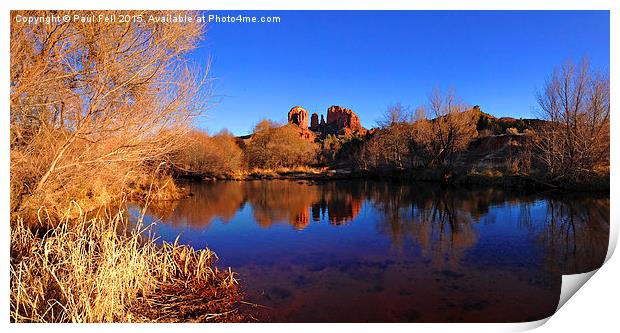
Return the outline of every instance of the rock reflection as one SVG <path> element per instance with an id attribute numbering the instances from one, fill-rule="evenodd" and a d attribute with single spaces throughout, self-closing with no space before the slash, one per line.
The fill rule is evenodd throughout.
<path id="1" fill-rule="evenodd" d="M 354 188 L 356 183 L 351 183 L 346 186 L 339 186 L 335 183 L 330 183 L 319 185 L 307 182 L 275 181 L 255 181 L 245 183 L 245 200 L 251 205 L 256 222 L 263 227 L 269 227 L 276 223 L 287 222 L 296 229 L 303 230 L 313 221 L 318 223 L 324 220 L 333 225 L 343 225 L 353 220 L 360 212 L 363 200 L 361 192 Z"/>
<path id="2" fill-rule="evenodd" d="M 319 200 L 321 196 L 318 187 L 309 186 L 304 183 L 300 184 L 296 182 L 286 181 L 253 181 L 244 183 L 245 194 L 244 198 L 251 206 L 256 223 L 262 227 L 267 228 L 277 223 L 287 222 L 296 229 L 301 230 L 307 227 L 310 223 L 310 206 Z"/>
<path id="3" fill-rule="evenodd" d="M 483 189 L 449 189 L 429 184 L 410 184 L 351 180 L 320 183 L 305 181 L 266 181 L 195 183 L 186 184 L 194 195 L 158 212 L 151 212 L 176 225 L 185 225 L 197 228 L 204 228 L 217 218 L 227 224 L 243 207 L 248 207 L 255 223 L 264 228 L 269 228 L 275 224 L 287 223 L 297 230 L 303 230 L 313 223 L 328 223 L 337 227 L 355 221 L 365 205 L 369 204 L 379 214 L 373 215 L 379 232 L 389 237 L 394 248 L 401 249 L 409 243 L 414 244 L 438 267 L 455 269 L 469 249 L 476 245 L 480 237 L 477 226 L 483 219 L 485 224 L 494 223 L 495 216 L 489 212 L 494 207 L 515 207 L 518 215 L 512 217 L 517 228 L 535 234 L 543 248 L 549 268 L 566 274 L 587 271 L 601 266 L 606 254 L 609 230 L 609 196 L 588 195 L 586 198 L 555 194 L 530 194 L 491 188 Z"/>
<path id="4" fill-rule="evenodd" d="M 351 221 L 360 213 L 363 202 L 363 184 L 359 182 L 330 182 L 319 186 L 321 189 L 321 196 L 319 201 L 312 204 L 311 206 L 313 221 L 318 222 L 323 218 L 333 225 L 344 225 Z"/>
<path id="5" fill-rule="evenodd" d="M 206 227 L 216 219 L 220 219 L 224 222 L 228 222 L 242 208 L 248 203 L 251 207 L 254 220 L 260 227 L 268 228 L 277 223 L 287 223 L 299 230 L 303 230 L 313 221 L 319 223 L 322 219 L 333 225 L 343 225 L 353 220 L 361 210 L 363 202 L 362 191 L 353 183 L 343 186 L 333 183 L 318 185 L 308 182 L 300 182 L 272 180 L 270 181 L 224 182 L 217 182 L 205 184 L 197 183 L 190 183 L 186 184 L 192 194 L 190 198 L 184 200 L 151 207 L 150 213 L 175 225 L 186 225 L 198 228 Z"/>

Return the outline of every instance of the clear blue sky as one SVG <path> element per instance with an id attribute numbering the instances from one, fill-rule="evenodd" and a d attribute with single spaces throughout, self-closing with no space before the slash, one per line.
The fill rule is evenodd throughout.
<path id="1" fill-rule="evenodd" d="M 328 107 L 335 104 L 350 108 L 360 116 L 363 127 L 373 127 L 386 107 L 397 102 L 413 107 L 423 104 L 433 87 L 454 88 L 458 96 L 471 105 L 479 104 L 484 111 L 497 116 L 536 117 L 535 94 L 555 67 L 569 59 L 578 60 L 585 56 L 589 57 L 592 66 L 609 73 L 610 37 L 609 13 L 605 11 L 408 11 L 401 12 L 383 11 L 215 11 L 210 14 L 228 15 L 281 16 L 281 23 L 271 24 L 211 23 L 204 40 L 192 56 L 198 61 L 205 62 L 211 57 L 211 73 L 214 77 L 214 104 L 196 125 L 213 133 L 225 128 L 237 135 L 247 134 L 262 117 L 284 122 L 291 107 L 301 105 L 310 112 L 326 113 Z"/>

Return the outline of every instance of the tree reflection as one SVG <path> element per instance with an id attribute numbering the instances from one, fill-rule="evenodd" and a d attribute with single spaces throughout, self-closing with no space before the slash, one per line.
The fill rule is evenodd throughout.
<path id="1" fill-rule="evenodd" d="M 221 220 L 226 223 L 230 221 L 243 206 L 245 201 L 245 190 L 243 184 L 239 182 L 214 182 L 209 184 L 195 183 L 188 183 L 184 185 L 189 189 L 191 196 L 185 199 L 177 201 L 167 201 L 154 203 L 149 206 L 149 213 L 165 221 L 168 221 L 175 226 L 185 225 L 200 228 L 206 227 L 216 218 Z"/>
<path id="2" fill-rule="evenodd" d="M 324 220 L 333 225 L 343 225 L 353 220 L 361 210 L 363 200 L 362 193 L 358 182 L 338 183 L 326 183 L 318 186 L 312 183 L 284 181 L 259 181 L 247 183 L 247 200 L 252 206 L 257 223 L 263 227 L 268 227 L 275 223 L 287 222 L 295 228 L 299 230 L 306 228 L 311 221 L 318 222 Z"/>
<path id="3" fill-rule="evenodd" d="M 468 210 L 463 207 L 470 208 L 471 203 L 458 197 L 455 192 L 442 190 L 438 187 L 429 187 L 421 191 L 418 187 L 395 184 L 381 184 L 375 189 L 372 201 L 383 217 L 378 226 L 381 232 L 389 235 L 395 247 L 402 249 L 407 238 L 418 245 L 424 254 L 432 258 L 432 263 L 441 269 L 446 265 L 453 269 L 457 266 L 465 251 L 476 243 L 478 235 L 472 226 L 477 220 L 471 215 L 479 210 Z"/>
<path id="4" fill-rule="evenodd" d="M 469 250 L 476 246 L 482 236 L 478 224 L 484 220 L 484 225 L 500 223 L 502 228 L 534 237 L 542 247 L 545 267 L 565 274 L 583 272 L 599 267 L 605 258 L 609 234 L 609 196 L 589 194 L 580 197 L 554 193 L 523 193 L 492 188 L 478 189 L 445 188 L 429 184 L 413 184 L 354 180 L 319 183 L 304 181 L 268 180 L 270 181 L 220 182 L 188 185 L 194 196 L 170 205 L 169 211 L 157 214 L 176 225 L 186 225 L 202 229 L 218 218 L 225 223 L 231 221 L 245 207 L 255 223 L 265 229 L 284 222 L 299 230 L 305 229 L 312 223 L 327 223 L 334 226 L 340 226 L 359 220 L 355 223 L 376 223 L 379 232 L 388 236 L 394 248 L 402 250 L 409 246 L 416 246 L 435 266 L 456 269 Z M 356 219 L 366 204 L 370 213 L 362 219 Z M 495 215 L 502 212 L 502 219 L 498 221 Z"/>
<path id="5" fill-rule="evenodd" d="M 321 199 L 321 194 L 318 188 L 313 186 L 309 186 L 304 183 L 300 184 L 290 181 L 252 181 L 250 182 L 245 182 L 245 193 L 247 202 L 251 204 L 256 223 L 262 227 L 267 228 L 276 223 L 288 223 L 296 229 L 300 230 L 306 228 L 310 222 L 310 206 Z"/>
<path id="6" fill-rule="evenodd" d="M 576 198 L 572 196 L 568 196 L 561 199 L 552 197 L 547 202 L 547 209 L 546 220 L 538 238 L 545 248 L 547 267 L 562 274 L 574 274 L 586 272 L 598 268 L 602 265 L 607 252 L 609 236 L 609 198 Z"/>
<path id="7" fill-rule="evenodd" d="M 480 234 L 474 226 L 484 219 L 485 223 L 495 223 L 495 216 L 489 212 L 495 206 L 499 210 L 508 211 L 508 221 L 500 221 L 505 224 L 515 223 L 514 228 L 534 235 L 544 246 L 545 267 L 566 274 L 585 272 L 600 267 L 606 255 L 609 233 L 609 198 L 590 194 L 585 198 L 567 195 L 511 192 L 495 189 L 450 189 L 425 184 L 423 189 L 414 184 L 377 183 L 368 193 L 374 206 L 380 211 L 379 231 L 389 236 L 393 245 L 401 250 L 408 240 L 431 259 L 432 264 L 442 268 L 447 266 L 454 270 L 467 253 L 478 241 Z M 511 207 L 515 207 L 518 213 L 514 217 Z M 538 205 L 544 209 L 534 211 Z"/>
<path id="8" fill-rule="evenodd" d="M 217 182 L 205 184 L 195 183 L 187 184 L 193 196 L 180 201 L 168 202 L 151 207 L 149 212 L 163 220 L 170 221 L 175 225 L 186 225 L 198 228 L 206 227 L 216 219 L 220 219 L 224 222 L 229 222 L 246 204 L 250 205 L 254 220 L 261 227 L 268 228 L 277 223 L 287 223 L 299 230 L 306 228 L 312 221 L 319 223 L 322 219 L 333 225 L 342 225 L 354 220 L 361 210 L 363 202 L 363 189 L 357 181 L 343 184 L 329 183 L 318 185 L 306 182 L 271 180 L 265 181 L 231 182 Z"/>

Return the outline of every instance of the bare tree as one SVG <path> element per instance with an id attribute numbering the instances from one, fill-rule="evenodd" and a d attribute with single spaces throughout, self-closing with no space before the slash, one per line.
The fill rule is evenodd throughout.
<path id="1" fill-rule="evenodd" d="M 361 168 L 388 169 L 394 169 L 413 168 L 421 166 L 432 168 L 443 167 L 451 167 L 455 161 L 456 155 L 466 149 L 471 141 L 477 134 L 476 126 L 478 114 L 468 111 L 466 105 L 458 100 L 453 92 L 449 92 L 444 96 L 437 88 L 429 97 L 429 101 L 427 106 L 417 108 L 413 116 L 399 104 L 389 107 L 380 123 L 384 127 L 376 133 L 364 146 L 360 162 Z M 427 120 L 427 114 L 434 118 Z"/>
<path id="2" fill-rule="evenodd" d="M 453 91 L 449 91 L 444 97 L 439 89 L 435 89 L 429 97 L 428 105 L 425 112 L 419 108 L 418 115 L 429 114 L 434 119 L 428 120 L 423 118 L 415 123 L 414 128 L 415 129 L 413 137 L 419 148 L 420 154 L 424 155 L 426 161 L 425 163 L 428 167 L 451 166 L 454 162 L 456 154 L 465 150 L 473 138 L 477 135 L 476 126 L 476 115 L 472 112 L 467 111 L 467 106 L 456 97 Z"/>
<path id="3" fill-rule="evenodd" d="M 409 145 L 411 129 L 412 124 L 404 123 L 399 123 L 388 127 L 379 131 L 370 139 L 366 142 L 362 150 L 363 155 L 361 160 L 366 168 L 379 169 L 402 169 L 410 166 L 409 164 L 411 153 Z"/>
<path id="4" fill-rule="evenodd" d="M 11 24 L 11 67 L 10 98 L 11 132 L 11 177 L 12 211 L 21 210 L 25 205 L 35 209 L 42 206 L 61 206 L 94 193 L 115 192 L 109 188 L 123 185 L 124 181 L 138 168 L 158 163 L 179 145 L 178 137 L 185 132 L 191 119 L 205 109 L 208 93 L 205 68 L 193 68 L 188 62 L 186 54 L 196 46 L 204 28 L 199 24 L 152 24 L 143 22 L 114 23 L 96 22 L 91 23 Z M 12 15 L 41 16 L 51 14 L 47 12 L 12 12 Z M 162 15 L 157 12 L 124 12 L 123 15 Z M 52 13 L 60 16 L 77 14 L 71 10 Z M 80 12 L 81 16 L 97 15 L 97 12 Z"/>
<path id="5" fill-rule="evenodd" d="M 609 78 L 600 72 L 591 70 L 588 61 L 584 59 L 577 65 L 567 61 L 559 70 L 556 69 L 553 75 L 545 84 L 544 88 L 538 94 L 538 101 L 543 119 L 549 121 L 539 128 L 539 138 L 537 142 L 538 158 L 546 168 L 549 177 L 553 180 L 563 180 L 573 181 L 577 180 L 582 176 L 592 174 L 597 168 L 609 166 L 610 131 L 610 111 Z"/>
<path id="6" fill-rule="evenodd" d="M 377 122 L 380 128 L 385 128 L 399 124 L 407 122 L 410 117 L 409 113 L 409 108 L 404 106 L 400 103 L 396 103 L 396 104 L 389 106 L 383 113 L 381 117 Z"/>
<path id="7" fill-rule="evenodd" d="M 427 112 L 426 108 L 422 107 L 418 107 L 414 112 L 412 115 L 410 122 L 413 123 L 427 119 Z"/>

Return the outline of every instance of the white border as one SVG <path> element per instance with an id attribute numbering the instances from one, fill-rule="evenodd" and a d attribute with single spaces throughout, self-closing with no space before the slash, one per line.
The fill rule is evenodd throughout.
<path id="1" fill-rule="evenodd" d="M 17 3 L 8 4 L 7 7 L 15 9 L 142 9 L 163 9 L 176 10 L 180 9 L 247 10 L 399 10 L 409 9 L 422 10 L 462 10 L 466 9 L 475 10 L 564 10 L 607 10 L 614 7 L 612 0 L 591 0 L 587 1 L 577 0 L 501 0 L 449 0 L 419 1 L 386 0 L 369 2 L 350 0 L 298 0 L 294 1 L 278 0 L 245 1 L 241 0 L 210 0 L 206 1 L 192 0 L 159 1 L 139 0 L 130 1 L 114 0 L 95 2 L 64 0 L 45 1 L 37 0 L 22 0 Z"/>
<path id="2" fill-rule="evenodd" d="M 517 331 L 535 328 L 545 323 L 547 319 L 536 322 L 513 324 L 289 324 L 219 324 L 197 325 L 193 324 L 117 325 L 14 325 L 9 324 L 9 252 L 9 225 L 8 221 L 9 203 L 9 136 L 8 132 L 9 120 L 9 32 L 9 9 L 163 9 L 276 10 L 328 9 L 333 10 L 389 10 L 393 9 L 444 10 L 611 10 L 611 59 L 620 59 L 618 44 L 620 1 L 606 0 L 479 0 L 471 1 L 459 0 L 411 1 L 404 3 L 398 0 L 387 0 L 367 2 L 340 0 L 296 0 L 292 1 L 276 0 L 249 1 L 229 0 L 219 0 L 201 1 L 181 0 L 158 2 L 151 0 L 110 0 L 97 2 L 62 0 L 45 1 L 23 0 L 10 3 L 2 0 L 0 20 L 0 35 L 2 39 L 1 73 L 5 88 L 0 90 L 0 99 L 5 107 L 0 117 L 2 126 L 0 133 L 0 169 L 2 173 L 0 180 L 0 209 L 5 214 L 1 243 L 4 250 L 0 255 L 3 261 L 0 265 L 2 288 L 0 315 L 9 330 L 33 331 L 44 330 L 76 332 L 86 329 L 101 330 L 113 328 L 123 330 L 201 330 L 209 329 L 221 332 L 253 331 L 286 332 L 293 331 L 314 333 L 318 330 L 331 329 L 369 332 L 384 329 L 394 332 L 403 332 L 418 329 L 435 332 L 449 331 L 468 332 L 482 332 Z M 592 277 L 594 281 L 583 286 L 584 291 L 575 294 L 576 300 L 566 303 L 542 330 L 552 332 L 581 331 L 593 329 L 607 331 L 609 327 L 617 327 L 617 297 L 620 293 L 617 279 L 620 275 L 620 263 L 617 258 L 610 258 L 618 238 L 617 218 L 619 209 L 612 202 L 610 245 L 606 264 Z M 616 64 L 610 64 L 612 87 L 616 87 L 620 76 Z M 618 196 L 618 181 L 613 170 L 611 180 L 611 198 Z M 619 165 L 618 144 L 612 144 L 611 166 Z M 614 130 L 620 129 L 619 121 L 612 114 L 612 143 L 617 141 L 618 136 Z M 567 278 L 579 280 L 579 288 L 592 274 L 585 274 Z M 615 105 L 619 102 L 616 90 L 612 88 L 611 104 Z M 562 289 L 570 290 L 565 283 Z"/>

